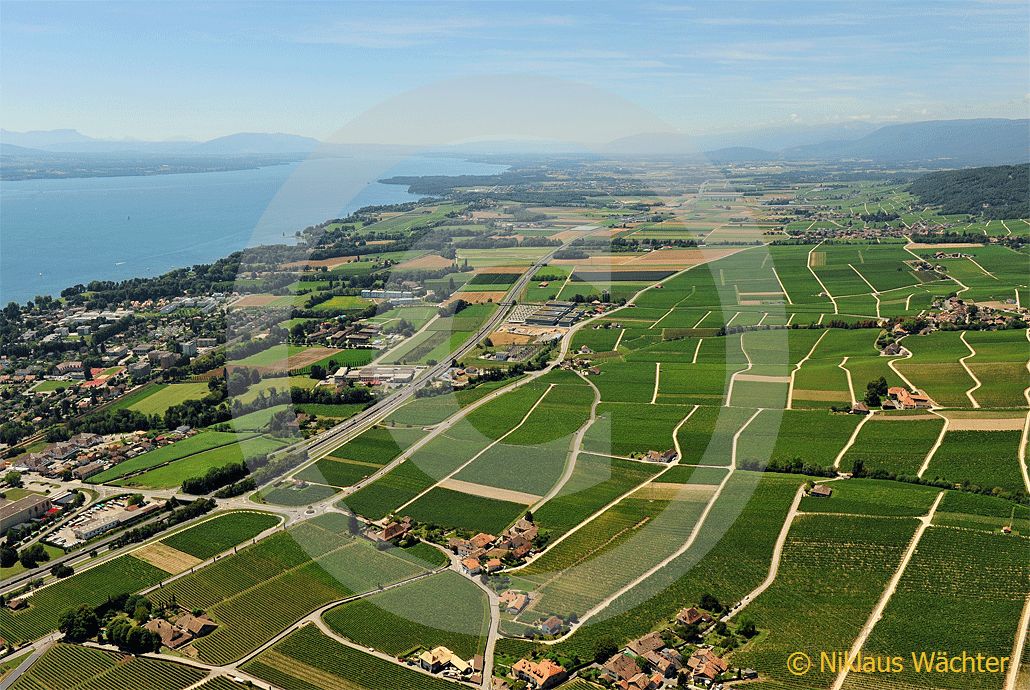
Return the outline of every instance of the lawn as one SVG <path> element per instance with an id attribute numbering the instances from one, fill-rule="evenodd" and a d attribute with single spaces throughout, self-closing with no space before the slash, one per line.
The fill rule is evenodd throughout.
<path id="1" fill-rule="evenodd" d="M 170 407 L 180 404 L 188 400 L 199 400 L 210 393 L 207 383 L 176 383 L 166 385 L 130 405 L 129 409 L 145 414 L 163 416 L 165 411 Z"/>
<path id="2" fill-rule="evenodd" d="M 167 489 L 179 486 L 185 479 L 202 476 L 210 469 L 240 462 L 261 455 L 267 454 L 283 446 L 286 442 L 268 437 L 258 436 L 243 439 L 237 442 L 185 457 L 134 476 L 109 482 L 117 486 L 154 489 Z"/>
<path id="3" fill-rule="evenodd" d="M 252 435 L 242 435 L 226 432 L 203 430 L 195 435 L 137 456 L 118 464 L 111 468 L 89 478 L 88 483 L 98 484 L 110 482 L 130 474 L 161 465 L 209 450 L 238 442 Z"/>

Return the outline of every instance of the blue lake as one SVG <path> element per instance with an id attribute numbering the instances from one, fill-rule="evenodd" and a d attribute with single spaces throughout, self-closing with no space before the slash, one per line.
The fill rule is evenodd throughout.
<path id="1" fill-rule="evenodd" d="M 505 167 L 451 158 L 418 156 L 390 158 L 316 158 L 293 164 L 238 171 L 121 177 L 0 181 L 0 305 L 12 301 L 24 302 L 39 294 L 59 294 L 65 287 L 94 280 L 119 280 L 137 276 L 154 276 L 173 268 L 208 262 L 251 245 L 289 242 L 297 230 L 369 205 L 399 203 L 419 198 L 408 193 L 406 186 L 381 184 L 375 180 L 393 175 L 484 174 L 499 172 Z"/>

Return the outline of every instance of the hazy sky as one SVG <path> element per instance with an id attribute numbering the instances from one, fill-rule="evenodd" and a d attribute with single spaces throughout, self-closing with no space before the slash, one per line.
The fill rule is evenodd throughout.
<path id="1" fill-rule="evenodd" d="M 992 116 L 1027 117 L 1030 5 L 1026 2 L 781 2 L 609 3 L 587 2 L 477 2 L 172 3 L 0 2 L 0 126 L 13 130 L 75 128 L 94 137 L 161 139 L 179 137 L 204 139 L 240 131 L 279 131 L 324 137 L 389 96 L 448 78 L 497 74 L 529 74 L 577 80 L 626 99 L 687 132 L 702 133 L 799 122 L 809 124 L 851 119 L 882 121 Z"/>

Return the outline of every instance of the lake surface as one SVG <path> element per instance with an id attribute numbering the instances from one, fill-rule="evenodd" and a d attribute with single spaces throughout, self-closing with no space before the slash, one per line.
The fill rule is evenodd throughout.
<path id="1" fill-rule="evenodd" d="M 296 231 L 330 218 L 341 217 L 363 206 L 400 203 L 417 199 L 405 186 L 380 184 L 375 180 L 393 175 L 436 175 L 487 174 L 502 171 L 504 166 L 470 162 L 455 158 L 417 157 L 325 158 L 251 170 L 125 177 L 0 181 L 0 304 L 26 301 L 38 294 L 59 294 L 65 287 L 94 280 L 114 280 L 157 275 L 174 268 L 209 262 L 251 245 L 290 242 Z"/>

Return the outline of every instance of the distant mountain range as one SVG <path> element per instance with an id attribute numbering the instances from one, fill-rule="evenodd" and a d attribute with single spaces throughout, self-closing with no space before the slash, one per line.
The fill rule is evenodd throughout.
<path id="1" fill-rule="evenodd" d="M 258 154 L 309 154 L 322 144 L 313 138 L 281 133 L 238 133 L 201 142 L 187 140 L 173 141 L 106 140 L 88 137 L 75 130 L 58 130 L 21 132 L 0 130 L 0 144 L 5 155 L 18 155 L 55 153 L 112 154 L 138 153 L 143 154 L 249 155 Z"/>
<path id="2" fill-rule="evenodd" d="M 582 147 L 559 142 L 533 141 L 496 141 L 452 146 L 441 149 L 447 153 L 471 155 L 567 154 L 588 153 L 617 156 L 653 155 L 667 157 L 693 157 L 718 164 L 758 161 L 868 161 L 875 164 L 918 164 L 942 167 L 1012 164 L 1030 161 L 1030 119 L 968 119 L 918 122 L 880 126 L 862 122 L 809 126 L 763 128 L 730 134 L 691 136 L 673 132 L 641 133 L 597 146 Z M 303 156 L 317 152 L 329 155 L 372 149 L 394 150 L 395 146 L 351 146 L 324 144 L 313 138 L 281 133 L 238 133 L 206 141 L 148 141 L 95 139 L 70 129 L 24 132 L 0 131 L 0 155 L 11 157 L 44 159 L 55 154 L 112 154 L 242 156 L 254 155 Z"/>
<path id="3" fill-rule="evenodd" d="M 701 137 L 696 139 L 677 133 L 641 134 L 612 142 L 605 150 L 613 154 L 694 155 L 718 164 L 758 161 L 868 161 L 879 164 L 919 163 L 950 167 L 1023 163 L 1030 159 L 1030 119 L 969 119 L 963 120 L 929 121 L 888 125 L 864 131 L 864 127 L 841 129 L 836 137 L 781 147 L 762 145 L 763 137 L 757 133 L 745 134 L 740 139 L 754 143 L 712 148 L 703 145 L 715 139 Z M 767 131 L 767 142 L 798 140 L 800 133 L 786 139 L 780 130 Z M 828 133 L 826 128 L 816 128 L 808 132 L 809 136 Z M 725 141 L 729 134 L 719 138 Z"/>

